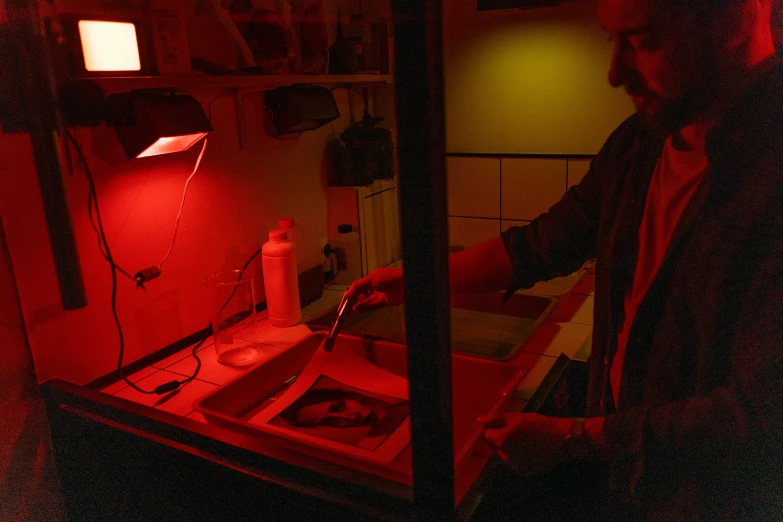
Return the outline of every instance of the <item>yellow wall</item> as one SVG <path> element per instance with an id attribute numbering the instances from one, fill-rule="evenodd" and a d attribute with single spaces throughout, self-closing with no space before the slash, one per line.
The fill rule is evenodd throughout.
<path id="1" fill-rule="evenodd" d="M 445 103 L 447 146 L 448 152 L 595 154 L 613 129 L 633 112 L 633 105 L 622 89 L 613 89 L 606 83 L 611 46 L 595 18 L 595 2 L 591 0 L 564 0 L 560 6 L 527 10 L 476 11 L 476 0 L 449 0 L 443 2 Z"/>

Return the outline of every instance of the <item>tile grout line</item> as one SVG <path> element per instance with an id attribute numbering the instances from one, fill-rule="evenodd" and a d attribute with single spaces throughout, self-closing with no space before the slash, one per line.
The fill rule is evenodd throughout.
<path id="1" fill-rule="evenodd" d="M 217 386 L 221 386 L 221 384 L 196 377 L 190 382 L 197 381 Z M 188 375 L 186 375 L 180 372 L 172 370 L 162 370 L 176 375 L 186 377 L 191 377 Z"/>
<path id="2" fill-rule="evenodd" d="M 467 219 L 472 219 L 488 221 L 500 221 L 500 219 L 495 217 L 476 216 L 462 215 L 451 215 L 451 214 L 446 217 L 450 218 Z"/>
<path id="3" fill-rule="evenodd" d="M 499 158 L 499 220 L 498 224 L 499 228 L 499 234 L 502 234 L 503 212 L 502 198 L 503 194 L 502 184 L 503 176 L 502 172 L 503 168 L 503 162 L 502 158 Z"/>
<path id="4" fill-rule="evenodd" d="M 134 381 L 132 380 L 133 383 L 136 384 L 140 381 L 145 379 L 161 371 L 161 369 L 151 365 L 138 371 L 142 371 L 147 368 L 152 367 L 156 370 L 140 379 Z M 124 382 L 125 386 L 109 394 L 109 395 L 113 396 L 120 392 L 125 390 L 131 386 L 127 382 L 122 379 L 114 382 Z M 107 388 L 113 385 L 114 383 L 105 387 Z M 104 392 L 101 390 L 102 393 L 106 393 Z"/>

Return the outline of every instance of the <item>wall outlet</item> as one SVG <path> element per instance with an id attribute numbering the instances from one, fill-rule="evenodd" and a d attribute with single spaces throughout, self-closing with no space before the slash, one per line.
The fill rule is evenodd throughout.
<path id="1" fill-rule="evenodd" d="M 332 263 L 331 256 L 326 254 L 327 251 L 326 248 L 329 243 L 328 239 L 322 237 L 319 242 L 319 250 L 321 258 L 322 269 L 323 273 L 327 273 L 332 271 Z"/>

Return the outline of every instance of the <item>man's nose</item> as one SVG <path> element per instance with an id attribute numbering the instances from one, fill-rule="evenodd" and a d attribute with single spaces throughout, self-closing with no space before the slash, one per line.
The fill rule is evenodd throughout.
<path id="1" fill-rule="evenodd" d="M 624 46 L 619 43 L 615 42 L 613 49 L 608 76 L 608 83 L 613 87 L 619 87 L 625 84 L 628 70 L 628 53 Z"/>

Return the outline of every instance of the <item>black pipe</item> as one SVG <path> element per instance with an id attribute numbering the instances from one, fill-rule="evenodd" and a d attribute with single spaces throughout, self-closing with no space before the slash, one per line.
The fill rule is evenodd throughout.
<path id="1" fill-rule="evenodd" d="M 412 430 L 414 510 L 417 519 L 423 521 L 455 519 L 455 504 L 452 427 L 452 408 L 448 271 L 448 234 L 447 229 L 441 23 L 441 0 L 393 0 L 395 43 L 395 77 L 402 226 L 404 257 L 406 323 Z"/>

